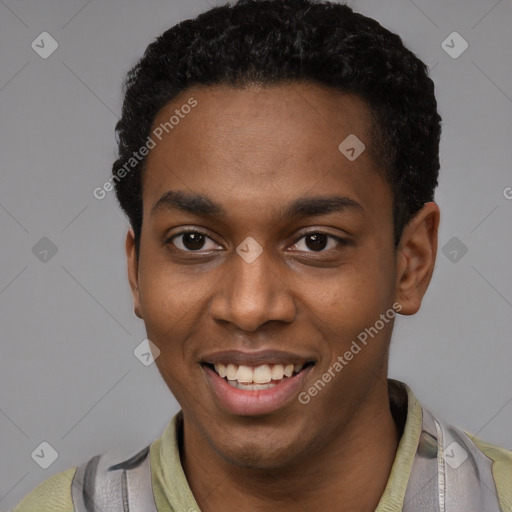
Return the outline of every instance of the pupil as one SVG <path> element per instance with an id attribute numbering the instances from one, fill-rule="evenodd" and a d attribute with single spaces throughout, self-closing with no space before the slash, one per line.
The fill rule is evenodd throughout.
<path id="1" fill-rule="evenodd" d="M 183 243 L 187 248 L 191 250 L 196 249 L 201 249 L 204 244 L 204 235 L 199 233 L 185 233 L 183 236 Z"/>
<path id="2" fill-rule="evenodd" d="M 306 236 L 306 244 L 308 248 L 315 251 L 319 250 L 324 249 L 327 243 L 327 235 L 318 233 L 314 234 L 310 234 Z M 308 243 L 311 241 L 313 243 Z"/>

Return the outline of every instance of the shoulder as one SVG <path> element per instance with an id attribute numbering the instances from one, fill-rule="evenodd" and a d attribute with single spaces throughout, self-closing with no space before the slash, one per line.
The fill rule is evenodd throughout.
<path id="1" fill-rule="evenodd" d="M 71 493 L 71 483 L 75 474 L 76 468 L 71 468 L 56 474 L 44 481 L 36 487 L 28 494 L 24 498 L 11 512 L 74 512 L 74 508 Z"/>
<path id="2" fill-rule="evenodd" d="M 408 386 L 403 384 L 408 394 L 408 403 L 409 409 L 407 419 L 408 423 L 414 417 L 418 423 L 417 414 L 412 414 L 420 406 L 422 414 L 421 425 L 421 430 L 437 441 L 438 459 L 440 452 L 445 460 L 443 482 L 449 484 L 450 492 L 456 494 L 459 500 L 480 498 L 491 501 L 495 511 L 494 498 L 499 502 L 499 509 L 505 512 L 512 512 L 512 451 L 483 440 L 466 430 L 444 421 L 441 417 L 435 416 L 420 404 Z M 489 506 L 478 510 L 492 510 Z M 459 447 L 452 446 L 455 442 Z M 467 459 L 468 463 L 461 464 Z M 459 470 L 459 465 L 464 470 Z M 448 459 L 452 459 L 451 465 Z M 452 458 L 457 455 L 457 459 Z"/>
<path id="3" fill-rule="evenodd" d="M 487 442 L 477 437 L 476 437 L 465 431 L 465 432 L 475 445 L 488 457 L 495 462 L 509 466 L 512 470 L 512 451 L 502 447 Z"/>
<path id="4" fill-rule="evenodd" d="M 492 472 L 498 495 L 503 509 L 512 511 L 512 451 L 487 442 L 464 431 L 478 449 L 487 457 L 492 461 Z"/>
<path id="5" fill-rule="evenodd" d="M 44 481 L 29 493 L 11 512 L 73 512 L 77 510 L 90 510 L 90 501 L 94 495 L 94 510 L 120 510 L 127 506 L 132 510 L 142 510 L 149 512 L 157 510 L 154 501 L 149 453 L 151 444 L 127 458 L 125 451 L 116 448 L 94 456 L 78 466 L 56 474 Z"/>

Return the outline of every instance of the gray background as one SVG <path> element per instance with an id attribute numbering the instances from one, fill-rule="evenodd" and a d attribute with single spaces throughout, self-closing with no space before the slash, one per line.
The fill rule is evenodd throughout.
<path id="1" fill-rule="evenodd" d="M 153 365 L 145 367 L 132 353 L 145 337 L 144 324 L 133 316 L 123 246 L 127 223 L 111 193 L 101 202 L 91 192 L 107 180 L 115 154 L 114 126 L 120 112 L 122 79 L 150 42 L 172 24 L 207 9 L 214 2 L 202 0 L 91 0 L 0 0 L 0 227 L 2 238 L 0 257 L 0 510 L 11 508 L 38 483 L 111 447 L 139 449 L 158 437 L 178 406 Z M 424 404 L 442 417 L 487 440 L 512 449 L 512 264 L 512 199 L 512 171 L 512 75 L 510 51 L 512 44 L 512 2 L 489 0 L 361 0 L 348 3 L 357 10 L 374 18 L 403 37 L 405 43 L 429 65 L 436 87 L 443 127 L 440 187 L 436 198 L 442 210 L 439 257 L 433 281 L 419 315 L 399 318 L 391 350 L 390 376 L 406 381 Z M 43 60 L 30 46 L 43 31 L 49 32 L 60 46 L 51 56 Z M 46 470 L 39 467 L 30 455 L 45 440 L 58 452 L 58 458 Z M 470 44 L 463 54 L 454 59 L 441 47 L 444 40 L 455 30 Z M 58 248 L 41 262 L 31 249 L 45 236 Z M 447 39 L 456 52 L 461 41 Z"/>

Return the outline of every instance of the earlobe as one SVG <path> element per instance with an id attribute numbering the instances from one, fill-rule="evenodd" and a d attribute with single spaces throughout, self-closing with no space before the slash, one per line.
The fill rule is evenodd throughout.
<path id="1" fill-rule="evenodd" d="M 418 311 L 431 279 L 436 259 L 440 213 L 438 205 L 433 202 L 428 202 L 423 207 L 404 228 L 397 251 L 397 266 L 396 299 L 402 306 L 401 314 L 408 315 L 414 314 Z"/>
<path id="2" fill-rule="evenodd" d="M 140 303 L 139 282 L 138 261 L 135 246 L 135 237 L 133 229 L 131 227 L 127 233 L 125 245 L 127 260 L 127 264 L 128 278 L 134 303 L 134 315 L 142 319 L 143 317 Z"/>

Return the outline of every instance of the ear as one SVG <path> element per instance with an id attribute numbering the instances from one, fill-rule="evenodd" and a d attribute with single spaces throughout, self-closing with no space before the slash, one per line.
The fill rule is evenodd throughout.
<path id="1" fill-rule="evenodd" d="M 134 305 L 134 314 L 139 318 L 143 318 L 140 304 L 140 300 L 138 280 L 138 262 L 135 247 L 135 237 L 133 229 L 131 227 L 127 234 L 125 245 L 127 260 L 128 279 L 131 288 Z"/>
<path id="2" fill-rule="evenodd" d="M 397 300 L 402 306 L 400 313 L 406 315 L 412 315 L 418 311 L 431 279 L 435 263 L 438 243 L 438 232 L 440 217 L 440 211 L 438 205 L 433 202 L 427 202 L 423 207 L 410 221 L 404 228 L 397 251 L 396 259 L 397 279 L 396 287 L 397 295 Z"/>

